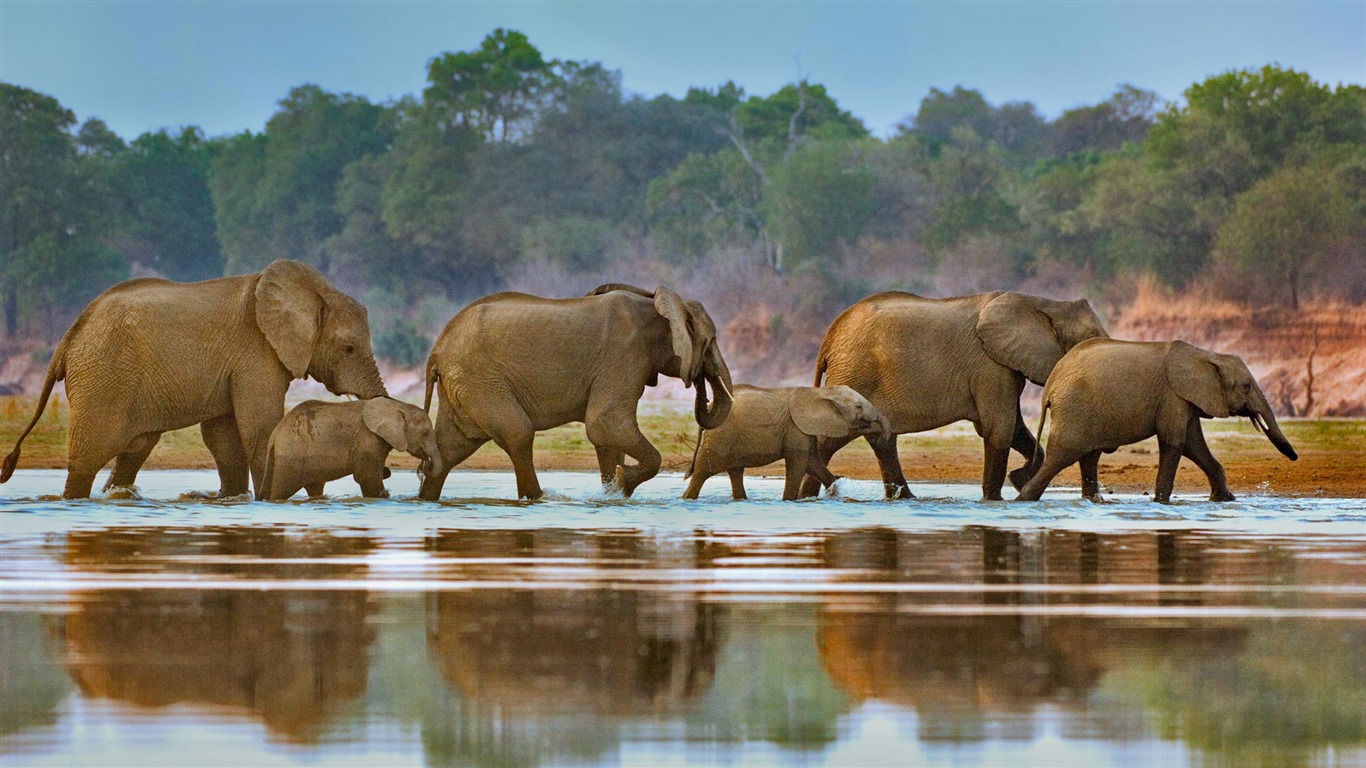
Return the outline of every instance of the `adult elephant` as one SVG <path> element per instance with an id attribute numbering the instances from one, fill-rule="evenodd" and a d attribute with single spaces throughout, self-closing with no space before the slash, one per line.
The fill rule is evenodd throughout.
<path id="1" fill-rule="evenodd" d="M 334 393 L 370 398 L 387 394 L 371 350 L 366 308 L 334 287 L 314 268 L 293 260 L 277 260 L 258 273 L 187 283 L 151 278 L 134 279 L 114 286 L 89 303 L 54 351 L 35 416 L 4 461 L 0 482 L 8 481 L 19 459 L 22 442 L 41 416 L 55 383 L 65 380 L 70 409 L 65 498 L 89 497 L 95 474 L 112 458 L 115 464 L 106 487 L 132 485 L 138 471 L 164 432 L 198 424 L 218 467 L 222 496 L 247 493 L 247 473 L 260 491 L 270 433 L 282 417 L 285 394 L 292 380 L 312 376 Z"/>
<path id="2" fill-rule="evenodd" d="M 470 304 L 453 317 L 434 344 L 427 365 L 425 407 L 429 409 L 434 388 L 439 388 L 440 402 L 435 421 L 441 456 L 439 472 L 429 476 L 422 486 L 422 499 L 437 500 L 448 472 L 490 439 L 508 454 L 514 466 L 519 497 L 534 499 L 543 495 L 531 458 L 535 432 L 581 420 L 596 451 L 603 483 L 616 482 L 626 496 L 658 472 L 662 457 L 638 429 L 636 407 L 646 385 L 656 385 L 661 374 L 682 379 L 686 386 L 696 386 L 695 417 L 702 429 L 714 429 L 726 420 L 732 405 L 730 374 L 717 343 L 715 324 L 699 302 L 685 300 L 666 286 L 651 292 L 631 286 L 607 283 L 583 298 L 549 299 L 516 292 L 495 293 Z M 625 467 L 624 456 L 630 456 L 638 463 Z"/>
<path id="3" fill-rule="evenodd" d="M 1031 461 L 1009 475 L 1017 490 L 1032 476 L 1043 456 L 1035 460 L 1035 441 L 1020 413 L 1019 398 L 1026 379 L 1042 385 L 1059 359 L 1076 344 L 1088 338 L 1108 336 L 1087 300 L 1065 302 L 1012 292 L 997 292 L 933 300 L 904 292 L 889 292 L 867 297 L 844 311 L 830 326 L 816 359 L 815 385 L 846 385 L 863 395 L 890 420 L 892 435 L 886 439 L 870 436 L 888 498 L 912 498 L 897 454 L 896 435 L 929 430 L 961 420 L 971 421 L 984 441 L 983 499 L 1000 500 L 1011 448 Z M 820 449 L 826 461 L 853 437 L 823 439 Z M 802 486 L 803 496 L 816 495 L 820 486 L 809 477 Z"/>

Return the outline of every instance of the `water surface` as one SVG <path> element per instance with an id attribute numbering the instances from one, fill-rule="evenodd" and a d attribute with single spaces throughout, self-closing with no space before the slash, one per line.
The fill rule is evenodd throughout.
<path id="1" fill-rule="evenodd" d="M 359 501 L 354 484 L 332 483 L 332 499 L 275 504 L 181 499 L 182 493 L 216 486 L 212 472 L 143 472 L 139 498 L 56 501 L 64 473 L 26 470 L 4 487 L 0 505 L 0 749 L 5 766 L 91 764 L 624 764 L 1003 765 L 1366 764 L 1366 503 L 1252 495 L 1224 505 L 1189 496 L 1168 507 L 1124 495 L 1095 505 L 1060 487 L 1036 504 L 982 503 L 968 486 L 916 486 L 916 502 L 882 502 L 877 483 L 842 481 L 835 497 L 783 504 L 779 479 L 748 478 L 752 502 L 732 502 L 721 477 L 695 502 L 680 501 L 681 477 L 657 477 L 627 501 L 602 492 L 594 474 L 542 473 L 549 500 L 515 503 L 512 473 L 453 472 L 443 503 L 416 502 L 413 474 L 395 473 L 390 501 Z"/>

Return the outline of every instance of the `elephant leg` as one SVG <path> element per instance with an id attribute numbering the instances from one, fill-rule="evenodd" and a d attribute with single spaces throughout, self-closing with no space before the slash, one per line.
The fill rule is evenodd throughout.
<path id="1" fill-rule="evenodd" d="M 495 435 L 494 440 L 508 455 L 513 464 L 517 487 L 518 497 L 533 500 L 541 498 L 543 494 L 534 466 L 533 450 L 535 434 L 534 426 L 523 414 L 518 424 L 499 435 Z"/>
<path id="2" fill-rule="evenodd" d="M 822 463 L 826 464 L 835 453 L 852 441 L 854 436 L 837 438 L 819 438 L 817 442 L 816 453 L 820 458 Z M 814 478 L 804 478 L 801 485 L 800 496 L 804 498 L 817 496 L 820 491 L 819 481 Z"/>
<path id="3" fill-rule="evenodd" d="M 353 478 L 360 487 L 363 498 L 383 498 L 386 494 L 383 479 L 383 464 L 374 464 L 364 463 L 353 471 Z M 319 482 L 316 486 L 322 486 Z M 310 496 L 314 495 L 310 491 Z"/>
<path id="4" fill-rule="evenodd" d="M 72 423 L 68 437 L 68 472 L 62 497 L 68 499 L 89 498 L 96 475 L 105 465 L 128 447 L 131 441 L 111 430 L 93 429 L 81 422 Z"/>
<path id="5" fill-rule="evenodd" d="M 595 446 L 601 481 L 605 487 L 613 486 L 615 482 L 616 467 L 624 462 L 624 453 L 605 446 Z"/>
<path id="6" fill-rule="evenodd" d="M 782 497 L 784 501 L 793 501 L 798 499 L 801 485 L 806 476 L 810 462 L 808 455 L 804 453 L 789 453 L 785 458 L 785 483 Z"/>
<path id="7" fill-rule="evenodd" d="M 617 409 L 593 416 L 587 417 L 592 421 L 586 424 L 590 441 L 595 445 L 619 452 L 636 460 L 637 464 L 632 466 L 618 465 L 615 471 L 617 480 L 625 496 L 629 498 L 640 484 L 652 478 L 658 473 L 662 458 L 659 452 L 640 431 L 634 413 L 635 403 L 631 402 L 629 409 Z"/>
<path id="8" fill-rule="evenodd" d="M 885 440 L 872 436 L 866 437 L 877 459 L 883 482 L 886 499 L 914 499 L 914 495 L 910 490 L 899 459 L 896 435 L 891 435 Z"/>
<path id="9" fill-rule="evenodd" d="M 1100 485 L 1098 481 L 1098 467 L 1101 451 L 1097 450 L 1084 454 L 1080 460 L 1080 469 L 1082 484 L 1082 497 L 1091 501 L 1100 501 Z"/>
<path id="10" fill-rule="evenodd" d="M 213 455 L 220 479 L 219 497 L 229 497 L 248 493 L 250 464 L 242 444 L 234 414 L 226 414 L 200 423 L 200 431 L 205 444 Z"/>
<path id="11" fill-rule="evenodd" d="M 440 471 L 432 473 L 423 481 L 419 495 L 421 499 L 431 501 L 438 500 L 448 475 L 452 469 L 473 454 L 487 439 L 472 439 L 459 430 L 443 396 L 439 406 L 435 426 L 436 437 L 441 459 Z"/>
<path id="12" fill-rule="evenodd" d="M 686 499 L 697 499 L 704 484 L 713 474 L 709 469 L 695 467 L 693 473 L 689 479 L 689 483 L 681 498 Z M 615 466 L 613 469 L 613 481 L 615 481 Z"/>
<path id="13" fill-rule="evenodd" d="M 1224 469 L 1219 461 L 1214 457 L 1205 440 L 1198 417 L 1192 417 L 1192 423 L 1187 430 L 1183 454 L 1198 466 L 1206 474 L 1211 488 L 1210 501 L 1233 501 L 1236 497 L 1229 491 Z"/>
<path id="14" fill-rule="evenodd" d="M 734 468 L 727 471 L 730 480 L 732 491 L 732 497 L 736 500 L 744 500 L 748 499 L 744 484 L 744 468 Z"/>
<path id="15" fill-rule="evenodd" d="M 1169 503 L 1175 480 L 1177 469 L 1182 455 L 1185 449 L 1183 445 L 1159 442 L 1159 464 L 1155 489 L 1154 500 L 1160 503 Z"/>
<path id="16" fill-rule="evenodd" d="M 1044 457 L 1041 449 L 1036 452 L 1037 443 L 1036 438 L 1029 430 L 1017 404 L 1016 417 L 1016 424 L 1011 445 L 1012 449 L 1024 456 L 1027 463 L 1023 466 L 1009 472 L 1008 477 L 1013 487 L 1018 491 L 1024 486 L 1041 465 Z"/>
<path id="17" fill-rule="evenodd" d="M 159 441 L 162 433 L 150 432 L 135 437 L 124 450 L 115 457 L 113 469 L 103 488 L 106 491 L 114 487 L 133 487 L 138 472 Z"/>
<path id="18" fill-rule="evenodd" d="M 304 488 L 309 498 L 319 498 L 324 495 L 325 481 L 306 485 L 305 484 Z"/>
<path id="19" fill-rule="evenodd" d="M 827 488 L 831 487 L 838 478 L 830 472 L 827 465 L 823 462 L 818 454 L 810 456 L 807 471 L 807 475 L 816 479 L 823 487 Z"/>
<path id="20" fill-rule="evenodd" d="M 1039 469 L 1030 479 L 1021 490 L 1016 500 L 1023 501 L 1038 501 L 1055 476 L 1064 469 L 1082 458 L 1082 454 L 1077 451 L 1071 451 L 1050 446 L 1051 450 Z"/>
<path id="21" fill-rule="evenodd" d="M 268 444 L 272 432 L 283 416 L 283 391 L 277 395 L 257 389 L 244 388 L 233 392 L 233 415 L 241 445 L 248 463 L 253 487 L 259 498 L 265 490 L 262 486 L 264 478 Z"/>

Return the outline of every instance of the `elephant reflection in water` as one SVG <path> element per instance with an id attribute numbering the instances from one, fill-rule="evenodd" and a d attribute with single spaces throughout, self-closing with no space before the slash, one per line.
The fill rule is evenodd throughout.
<path id="1" fill-rule="evenodd" d="M 936 604 L 961 602 L 961 615 L 926 615 L 915 610 L 927 601 L 923 595 L 885 596 L 869 611 L 825 610 L 817 643 L 830 676 L 855 699 L 877 699 L 915 707 L 929 736 L 983 737 L 982 722 L 1000 714 L 1026 712 L 1045 704 L 1072 706 L 1085 701 L 1106 674 L 1139 656 L 1219 657 L 1239 650 L 1246 634 L 1245 628 L 1142 622 L 1122 619 L 1063 616 L 1049 618 L 994 612 L 1001 605 L 1022 604 L 1043 598 L 1009 591 L 985 590 L 981 593 L 935 595 L 928 600 Z M 833 568 L 858 568 L 907 574 L 907 580 L 919 580 L 921 557 L 933 560 L 933 580 L 943 582 L 945 573 L 962 573 L 969 584 L 1138 582 L 1198 581 L 1201 544 L 1183 542 L 1180 533 L 1098 535 L 1072 532 L 1050 533 L 1044 546 L 1014 531 L 982 528 L 931 535 L 911 535 L 878 528 L 835 535 L 825 542 L 826 565 Z M 1131 562 L 1137 549 L 1140 562 Z"/>
<path id="2" fill-rule="evenodd" d="M 444 680 L 466 696 L 527 713 L 586 713 L 621 716 L 650 715 L 677 711 L 712 687 L 717 651 L 717 608 L 688 596 L 610 589 L 540 589 L 532 590 L 480 590 L 439 593 L 428 598 L 428 647 Z M 537 534 L 464 531 L 456 536 L 429 540 L 429 547 L 448 554 L 485 554 L 493 547 L 521 543 L 503 555 L 552 555 L 559 548 L 610 558 L 649 562 L 659 557 L 671 562 L 678 553 L 658 553 L 655 542 L 636 537 L 587 535 L 556 531 L 543 551 L 534 549 Z"/>
<path id="3" fill-rule="evenodd" d="M 63 664 L 83 695 L 149 708 L 181 704 L 236 708 L 265 723 L 273 737 L 296 743 L 316 742 L 331 715 L 344 703 L 361 698 L 366 692 L 369 649 L 374 636 L 366 621 L 371 608 L 363 591 L 185 590 L 99 590 L 78 595 L 58 634 L 64 644 Z M 199 554 L 231 552 L 249 557 L 305 557 L 355 551 L 365 543 L 339 537 L 312 536 L 300 541 L 259 530 L 241 532 L 204 547 L 193 531 L 154 530 L 71 534 L 69 560 L 85 569 L 119 569 L 127 566 L 126 556 L 137 550 L 152 560 L 190 551 Z"/>

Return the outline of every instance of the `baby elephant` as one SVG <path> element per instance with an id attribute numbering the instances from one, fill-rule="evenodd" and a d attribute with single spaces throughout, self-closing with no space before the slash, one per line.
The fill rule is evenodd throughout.
<path id="1" fill-rule="evenodd" d="M 422 408 L 385 397 L 377 397 L 369 400 L 341 402 L 305 401 L 287 413 L 275 428 L 269 440 L 261 498 L 265 500 L 285 500 L 304 487 L 310 497 L 321 496 L 326 482 L 352 474 L 366 498 L 386 495 L 383 480 L 388 474 L 385 462 L 391 450 L 407 452 L 420 460 L 419 479 L 434 474 L 439 470 L 440 456 L 432 423 Z"/>
<path id="2" fill-rule="evenodd" d="M 888 420 L 865 398 L 847 386 L 768 388 L 740 385 L 734 389 L 734 404 L 728 419 L 716 429 L 702 430 L 688 475 L 692 479 L 682 498 L 695 499 L 707 478 L 725 470 L 730 475 L 734 499 L 747 499 L 743 483 L 744 468 L 766 465 L 781 458 L 785 461 L 786 477 L 783 500 L 796 500 L 803 477 L 809 473 L 827 487 L 836 480 L 816 449 L 817 437 L 841 438 L 872 434 L 884 437 L 891 433 Z"/>
<path id="3" fill-rule="evenodd" d="M 1154 500 L 1168 503 L 1181 457 L 1190 458 L 1209 478 L 1212 501 L 1233 501 L 1221 464 L 1210 454 L 1199 419 L 1247 416 L 1288 459 L 1297 460 L 1297 453 L 1280 430 L 1271 408 L 1248 368 L 1239 357 L 1211 352 L 1183 342 L 1136 342 L 1094 338 L 1079 344 L 1062 357 L 1047 380 L 1043 395 L 1039 439 L 1050 409 L 1054 420 L 1047 442 L 1047 455 L 1039 472 L 1022 487 L 1019 500 L 1038 500 L 1058 472 L 1080 460 L 1083 496 L 1093 500 L 1099 497 L 1098 464 L 1100 454 L 1157 435 L 1159 447 L 1159 463 Z"/>

